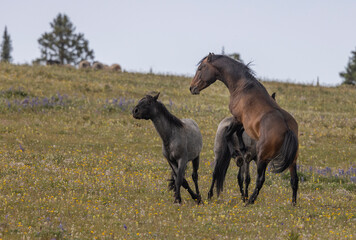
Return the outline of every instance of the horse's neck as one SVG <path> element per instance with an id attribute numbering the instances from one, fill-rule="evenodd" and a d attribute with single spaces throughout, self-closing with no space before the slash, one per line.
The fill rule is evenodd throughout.
<path id="1" fill-rule="evenodd" d="M 230 93 L 231 96 L 235 93 L 242 90 L 246 80 L 244 76 L 243 75 L 242 70 L 238 68 L 235 66 L 229 66 L 223 70 L 220 74 L 221 74 L 221 79 L 220 79 L 225 85 L 228 89 Z"/>
<path id="2" fill-rule="evenodd" d="M 164 144 L 168 144 L 166 143 L 171 139 L 172 133 L 172 125 L 167 118 L 164 117 L 163 114 L 158 114 L 158 115 L 151 119 Z"/>
<path id="3" fill-rule="evenodd" d="M 225 85 L 228 89 L 230 93 L 230 96 L 237 94 L 243 90 L 246 79 L 243 77 L 235 78 L 231 76 L 224 76 L 221 80 Z"/>

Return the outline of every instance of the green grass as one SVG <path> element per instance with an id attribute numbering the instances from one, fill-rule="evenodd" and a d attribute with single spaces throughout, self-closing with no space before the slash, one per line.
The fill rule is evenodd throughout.
<path id="1" fill-rule="evenodd" d="M 229 95 L 224 85 L 218 82 L 206 89 L 198 96 L 192 96 L 189 91 L 190 78 L 177 76 L 130 73 L 116 73 L 101 71 L 85 71 L 56 67 L 32 66 L 19 66 L 0 64 L 0 239 L 236 239 L 351 239 L 355 237 L 356 205 L 356 188 L 349 175 L 335 176 L 339 169 L 345 170 L 356 167 L 356 89 L 348 87 L 329 88 L 273 82 L 263 82 L 270 93 L 277 92 L 277 102 L 298 120 L 300 133 L 300 149 L 298 163 L 301 167 L 299 175 L 304 178 L 300 183 L 297 207 L 291 206 L 291 191 L 288 172 L 277 175 L 268 172 L 265 184 L 255 204 L 246 208 L 241 201 L 236 179 L 237 167 L 232 164 L 228 172 L 224 191 L 220 198 L 206 201 L 212 173 L 213 145 L 217 125 L 225 117 L 230 115 L 228 108 Z M 193 118 L 200 127 L 204 141 L 199 172 L 199 182 L 204 201 L 203 205 L 196 205 L 187 192 L 182 191 L 183 204 L 179 206 L 173 204 L 173 195 L 168 190 L 169 167 L 161 152 L 161 141 L 151 122 L 132 118 L 131 109 L 140 98 L 152 91 L 161 91 L 160 100 L 179 118 Z M 252 163 L 250 193 L 254 186 L 256 167 Z M 327 175 L 318 174 L 317 169 L 331 168 L 332 174 Z M 191 165 L 186 174 L 191 184 Z"/>

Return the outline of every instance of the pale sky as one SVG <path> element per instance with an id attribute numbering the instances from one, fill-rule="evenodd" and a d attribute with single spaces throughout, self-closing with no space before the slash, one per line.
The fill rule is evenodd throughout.
<path id="1" fill-rule="evenodd" d="M 206 0 L 183 0 L 177 1 L 151 0 L 94 0 L 62 0 L 58 1 L 42 0 L 0 0 L 0 32 L 1 38 L 6 25 L 12 41 L 13 50 L 12 55 L 14 63 L 30 63 L 40 55 L 38 40 L 43 33 L 51 31 L 50 24 L 59 12 L 66 14 L 76 28 L 76 32 L 82 33 L 89 42 L 89 47 L 94 50 L 96 60 L 106 64 L 119 63 L 126 71 L 147 72 L 152 68 L 154 73 L 166 73 L 193 76 L 199 60 L 211 52 L 220 54 L 223 46 L 226 54 L 237 52 L 245 62 L 253 62 L 252 68 L 258 77 L 298 83 L 316 83 L 317 76 L 322 85 L 339 85 L 342 81 L 338 73 L 344 70 L 352 51 L 356 51 L 356 1 L 350 0 L 301 0 L 297 1 L 275 0 L 264 1 L 260 0 L 245 1 L 233 0 L 214 1 Z"/>

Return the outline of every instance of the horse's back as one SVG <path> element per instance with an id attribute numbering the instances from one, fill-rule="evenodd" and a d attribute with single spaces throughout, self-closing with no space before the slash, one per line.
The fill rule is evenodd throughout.
<path id="1" fill-rule="evenodd" d="M 231 117 L 227 117 L 225 118 L 219 123 L 214 142 L 214 153 L 216 157 L 223 153 L 227 143 L 226 136 L 228 129 L 231 125 L 232 124 L 236 121 L 234 117 L 233 116 Z M 251 153 L 252 157 L 256 155 L 256 141 L 254 140 L 244 131 L 242 135 L 242 139 L 244 144 L 247 149 L 247 151 Z M 238 138 L 236 134 L 233 134 L 231 139 L 232 143 L 235 148 L 236 149 L 240 149 L 241 145 Z"/>
<path id="2" fill-rule="evenodd" d="M 215 136 L 214 145 L 214 154 L 217 155 L 219 151 L 221 151 L 226 143 L 225 136 L 227 129 L 232 123 L 234 121 L 234 117 L 226 117 L 219 123 L 217 131 Z M 235 147 L 235 144 L 234 145 Z"/>

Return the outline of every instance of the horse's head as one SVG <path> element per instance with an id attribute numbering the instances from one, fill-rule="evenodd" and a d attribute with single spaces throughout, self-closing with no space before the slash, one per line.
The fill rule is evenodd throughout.
<path id="1" fill-rule="evenodd" d="M 200 63 L 195 75 L 192 81 L 190 86 L 190 90 L 192 94 L 198 94 L 204 89 L 216 81 L 219 74 L 219 72 L 216 67 L 213 66 L 212 63 L 214 55 L 213 53 L 209 53 L 209 55 L 203 59 Z"/>
<path id="2" fill-rule="evenodd" d="M 154 113 L 154 106 L 157 101 L 158 98 L 160 93 L 159 93 L 154 96 L 147 95 L 139 101 L 137 105 L 133 108 L 132 113 L 134 118 L 139 119 L 143 119 L 147 120 L 152 118 L 152 114 Z"/>

